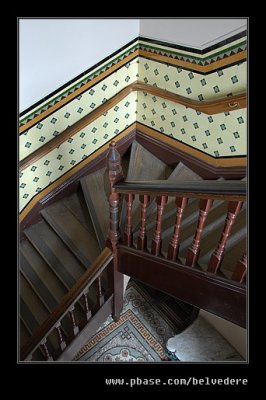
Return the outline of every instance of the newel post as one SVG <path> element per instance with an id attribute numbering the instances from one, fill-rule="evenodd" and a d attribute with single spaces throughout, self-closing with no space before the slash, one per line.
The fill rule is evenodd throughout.
<path id="1" fill-rule="evenodd" d="M 108 199 L 110 215 L 109 220 L 109 227 L 108 236 L 106 244 L 113 252 L 113 274 L 112 278 L 113 282 L 113 291 L 114 295 L 113 306 L 113 318 L 116 322 L 119 318 L 123 307 L 123 285 L 124 281 L 123 276 L 118 270 L 118 257 L 117 246 L 120 238 L 119 223 L 119 210 L 120 196 L 113 187 L 115 183 L 124 180 L 124 176 L 123 174 L 120 155 L 116 148 L 116 144 L 113 140 L 109 146 L 109 150 L 106 157 L 107 165 L 105 173 L 105 191 Z"/>

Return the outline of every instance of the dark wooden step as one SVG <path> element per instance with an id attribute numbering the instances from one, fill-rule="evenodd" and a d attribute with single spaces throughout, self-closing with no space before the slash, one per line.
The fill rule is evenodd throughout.
<path id="1" fill-rule="evenodd" d="M 27 342 L 30 339 L 31 335 L 29 331 L 20 317 L 19 326 L 19 347 L 22 348 Z"/>
<path id="2" fill-rule="evenodd" d="M 50 312 L 53 310 L 62 299 L 67 292 L 66 288 L 63 285 L 44 260 L 34 248 L 28 241 L 21 242 L 20 251 L 20 268 L 23 273 L 28 280 L 32 287 L 46 305 Z"/>
<path id="3" fill-rule="evenodd" d="M 58 202 L 41 211 L 41 213 L 46 222 L 50 225 L 60 238 L 67 246 L 77 258 L 86 268 L 96 259 L 100 252 L 97 242 L 95 237 L 90 234 L 78 220 L 68 209 L 62 202 Z"/>
<path id="4" fill-rule="evenodd" d="M 108 234 L 109 224 L 109 206 L 108 201 L 106 195 L 104 191 L 104 177 L 105 167 L 81 179 L 80 181 L 84 196 L 88 209 L 94 228 L 97 239 L 101 250 L 105 247 L 106 239 Z"/>
<path id="5" fill-rule="evenodd" d="M 94 230 L 93 224 L 92 224 L 91 220 L 81 188 L 79 188 L 79 190 L 71 195 L 62 199 L 62 202 L 75 217 L 83 226 L 83 227 L 87 229 L 89 233 L 93 236 L 95 235 Z"/>
<path id="6" fill-rule="evenodd" d="M 68 290 L 74 285 L 78 277 L 82 275 L 84 271 L 83 267 L 56 234 L 44 220 L 38 223 L 25 230 L 25 234 L 31 243 L 50 267 L 65 287 Z"/>
<path id="7" fill-rule="evenodd" d="M 32 289 L 30 285 L 22 274 L 20 273 L 19 281 L 20 287 L 20 316 L 23 321 L 28 328 L 32 334 L 45 320 L 49 316 L 49 312 L 43 304 L 36 294 Z"/>

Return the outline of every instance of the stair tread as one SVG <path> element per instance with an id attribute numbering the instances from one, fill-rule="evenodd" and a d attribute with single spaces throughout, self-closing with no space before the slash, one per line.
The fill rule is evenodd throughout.
<path id="1" fill-rule="evenodd" d="M 89 213 L 83 196 L 82 193 L 76 192 L 71 195 L 63 199 L 62 200 L 63 203 L 78 220 L 88 231 L 93 237 L 94 233 L 95 235 L 93 225 L 91 221 Z"/>
<path id="2" fill-rule="evenodd" d="M 31 332 L 32 333 L 43 323 L 48 316 L 49 312 L 42 303 L 22 274 L 20 274 L 20 316 L 23 320 Z"/>
<path id="3" fill-rule="evenodd" d="M 84 272 L 84 268 L 81 264 L 52 229 L 44 220 L 38 223 L 25 230 L 25 235 L 57 276 L 67 289 L 70 289 Z"/>
<path id="4" fill-rule="evenodd" d="M 88 267 L 97 257 L 100 251 L 96 240 L 75 217 L 62 202 L 58 202 L 41 211 L 42 216 L 62 240 L 85 267 Z"/>
<path id="5" fill-rule="evenodd" d="M 19 340 L 19 347 L 22 348 L 27 342 L 30 338 L 31 336 L 28 329 L 27 328 L 21 319 L 20 320 Z"/>
<path id="6" fill-rule="evenodd" d="M 67 292 L 65 288 L 57 277 L 50 268 L 49 266 L 28 241 L 24 241 L 20 247 L 20 267 L 21 269 L 37 292 L 46 304 L 50 311 L 52 311 L 62 299 Z"/>
<path id="7" fill-rule="evenodd" d="M 93 224 L 100 248 L 103 249 L 105 246 L 105 242 L 108 234 L 109 224 L 109 206 L 107 198 L 104 189 L 104 176 L 105 168 L 104 168 L 92 173 L 81 179 L 81 184 L 84 196 L 91 218 Z"/>
<path id="8" fill-rule="evenodd" d="M 147 150 L 137 142 L 134 140 L 131 146 L 131 150 L 129 166 L 126 180 L 134 180 L 147 181 L 157 179 L 162 180 L 167 178 L 165 171 L 167 165 Z"/>

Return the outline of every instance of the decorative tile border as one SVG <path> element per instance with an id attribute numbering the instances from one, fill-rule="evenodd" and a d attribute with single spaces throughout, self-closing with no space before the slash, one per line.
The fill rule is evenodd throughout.
<path id="1" fill-rule="evenodd" d="M 200 54 L 194 49 L 186 50 L 181 46 L 175 46 L 170 44 L 159 42 L 161 44 L 151 44 L 149 39 L 141 38 L 137 38 L 98 65 L 83 73 L 83 77 L 79 77 L 73 80 L 51 96 L 47 96 L 43 102 L 39 102 L 38 105 L 32 107 L 21 114 L 20 123 L 20 133 L 39 121 L 42 114 L 46 116 L 63 105 L 89 88 L 94 85 L 101 75 L 107 76 L 114 71 L 116 66 L 120 67 L 130 61 L 134 57 L 141 55 L 147 57 L 151 56 L 159 61 L 162 56 L 164 62 L 175 65 L 179 62 L 181 67 L 187 67 L 192 70 L 196 66 L 201 67 L 201 73 L 210 72 L 210 65 L 212 70 L 219 68 L 219 61 L 226 59 L 226 65 L 235 62 L 231 58 L 238 55 L 237 61 L 244 60 L 246 56 L 246 40 L 244 36 L 224 45 L 224 44 L 218 49 L 216 45 L 214 50 L 205 49 L 209 52 Z M 204 67 L 208 68 L 204 72 Z"/>

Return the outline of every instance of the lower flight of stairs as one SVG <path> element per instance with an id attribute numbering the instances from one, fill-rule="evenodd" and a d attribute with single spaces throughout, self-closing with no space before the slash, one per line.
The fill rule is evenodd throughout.
<path id="1" fill-rule="evenodd" d="M 109 206 L 104 190 L 104 168 L 81 178 L 77 192 L 49 206 L 41 211 L 41 221 L 24 230 L 24 237 L 20 246 L 20 331 L 19 336 L 21 349 L 29 339 L 44 322 L 52 312 L 64 298 L 69 291 L 91 265 L 104 248 L 109 226 Z M 128 180 L 170 180 L 177 183 L 183 180 L 198 180 L 203 179 L 186 166 L 180 162 L 175 169 L 169 167 L 136 142 L 133 142 L 130 152 L 127 152 L 123 160 L 124 173 Z M 223 228 L 227 205 L 220 201 L 215 201 L 211 210 L 203 233 L 199 263 L 203 268 L 207 267 L 210 254 L 217 243 Z M 234 266 L 245 248 L 246 234 L 245 206 L 238 216 L 228 243 L 223 263 L 225 275 L 230 272 L 230 266 Z M 191 200 L 184 213 L 181 232 L 179 257 L 181 261 L 185 261 L 186 251 L 193 239 L 198 217 L 198 200 Z M 162 252 L 167 253 L 167 246 L 172 235 L 176 212 L 175 200 L 170 197 L 164 213 L 162 236 L 163 241 Z M 147 218 L 148 250 L 151 246 L 151 242 L 155 226 L 156 206 L 155 199 L 151 199 L 148 209 Z M 140 220 L 140 203 L 135 200 L 132 211 L 132 219 L 134 231 L 134 241 L 136 244 Z M 97 301 L 97 287 L 92 287 L 88 298 L 90 307 L 92 311 Z M 55 334 L 49 337 L 48 347 L 51 353 L 56 352 L 58 341 Z M 62 325 L 62 334 L 66 339 L 71 333 L 71 324 L 65 319 Z M 81 323 L 84 307 L 81 301 L 76 311 L 76 318 L 77 324 Z M 121 225 L 122 240 L 125 226 L 125 201 L 121 208 Z M 103 276 L 101 284 L 103 293 L 108 289 L 108 273 Z M 45 354 L 39 349 L 34 355 L 33 360 L 45 360 Z"/>

